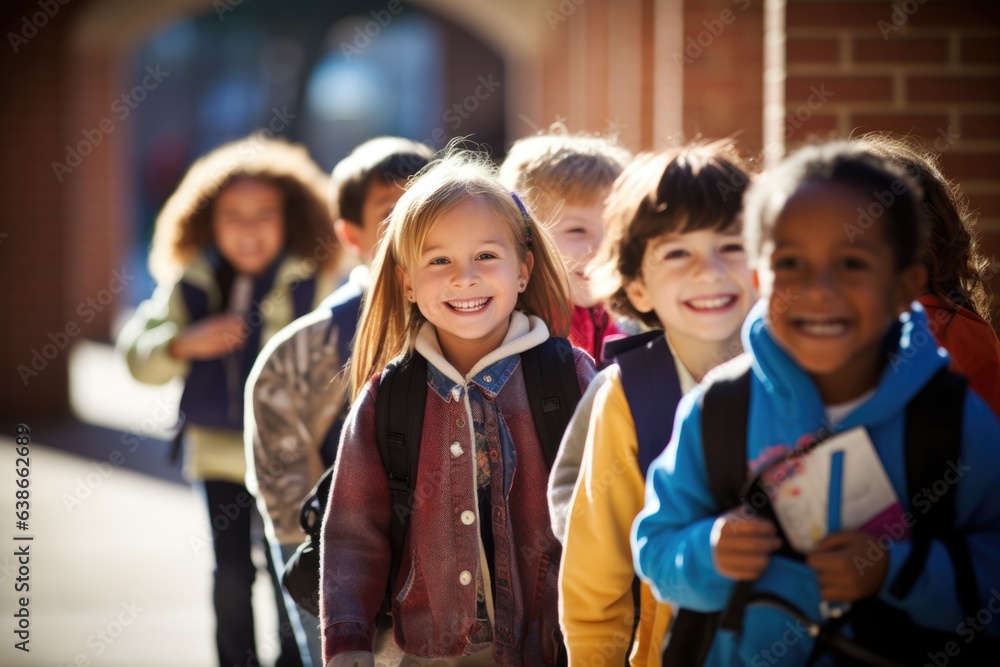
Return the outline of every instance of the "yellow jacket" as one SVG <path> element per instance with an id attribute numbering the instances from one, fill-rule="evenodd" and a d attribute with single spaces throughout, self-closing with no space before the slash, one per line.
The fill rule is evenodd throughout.
<path id="1" fill-rule="evenodd" d="M 630 641 L 634 614 L 632 585 L 635 577 L 629 539 L 633 521 L 645 504 L 645 481 L 638 465 L 638 447 L 634 421 L 625 396 L 618 367 L 614 365 L 601 372 L 608 377 L 596 394 L 579 475 L 570 504 L 560 572 L 560 620 L 571 666 L 624 665 Z M 640 622 L 636 632 L 636 642 L 628 662 L 634 667 L 661 665 L 661 644 L 673 615 L 669 605 L 657 602 L 646 584 L 641 584 Z M 682 390 L 689 391 L 695 382 L 675 356 Z"/>

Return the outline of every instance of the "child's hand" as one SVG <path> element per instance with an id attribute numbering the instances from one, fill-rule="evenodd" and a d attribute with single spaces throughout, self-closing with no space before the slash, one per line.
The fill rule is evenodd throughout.
<path id="1" fill-rule="evenodd" d="M 716 568 L 721 575 L 739 581 L 755 581 L 769 565 L 770 554 L 782 546 L 775 525 L 767 519 L 741 516 L 743 512 L 738 508 L 719 517 L 713 525 L 711 538 Z"/>
<path id="2" fill-rule="evenodd" d="M 220 357 L 244 346 L 246 342 L 241 318 L 231 314 L 221 314 L 207 317 L 192 324 L 181 331 L 171 343 L 169 348 L 171 355 L 178 359 L 210 359 Z"/>
<path id="3" fill-rule="evenodd" d="M 821 597 L 829 602 L 849 602 L 869 597 L 879 591 L 886 576 L 888 565 L 888 558 L 869 559 L 865 557 L 871 538 L 869 534 L 858 531 L 841 531 L 826 536 L 807 557 L 807 563 L 815 572 L 819 581 Z M 863 573 L 855 563 L 855 559 L 858 555 L 864 560 L 865 566 Z"/>

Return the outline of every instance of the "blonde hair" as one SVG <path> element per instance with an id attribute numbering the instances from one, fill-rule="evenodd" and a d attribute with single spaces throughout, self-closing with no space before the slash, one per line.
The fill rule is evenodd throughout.
<path id="1" fill-rule="evenodd" d="M 340 256 L 340 249 L 333 234 L 332 218 L 326 193 L 329 179 L 310 157 L 303 146 L 257 134 L 218 147 L 200 158 L 192 165 L 157 217 L 149 260 L 151 275 L 162 284 L 176 281 L 201 248 L 212 243 L 212 219 L 215 200 L 224 189 L 239 178 L 254 178 L 273 184 L 282 194 L 287 249 L 299 257 L 313 257 L 322 270 L 334 267 Z"/>
<path id="2" fill-rule="evenodd" d="M 570 134 L 562 123 L 554 123 L 547 132 L 520 139 L 512 145 L 500 170 L 500 180 L 509 188 L 523 195 L 526 203 L 546 225 L 551 225 L 562 203 L 573 205 L 591 205 L 602 201 L 616 179 L 632 158 L 631 153 L 617 143 L 616 138 L 585 134 Z"/>
<path id="3" fill-rule="evenodd" d="M 544 320 L 553 336 L 564 336 L 568 333 L 571 314 L 567 275 L 548 233 L 529 216 L 523 216 L 512 195 L 497 179 L 495 170 L 483 154 L 467 150 L 447 149 L 444 157 L 432 163 L 415 177 L 389 217 L 372 266 L 372 282 L 362 310 L 350 366 L 351 382 L 355 399 L 372 375 L 381 371 L 394 357 L 411 350 L 424 319 L 416 304 L 406 300 L 397 276 L 397 267 L 404 271 L 415 264 L 431 229 L 442 215 L 465 200 L 476 198 L 483 202 L 506 227 L 520 261 L 527 261 L 528 253 L 532 252 L 534 263 L 526 289 L 517 296 L 516 309 Z"/>

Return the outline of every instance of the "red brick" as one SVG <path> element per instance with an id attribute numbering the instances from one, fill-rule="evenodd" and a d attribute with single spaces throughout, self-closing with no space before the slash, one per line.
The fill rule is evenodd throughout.
<path id="1" fill-rule="evenodd" d="M 1000 156 L 997 152 L 977 153 L 959 153 L 954 149 L 942 154 L 942 170 L 948 178 L 961 180 L 989 180 L 993 179 L 1000 180 Z"/>
<path id="2" fill-rule="evenodd" d="M 1000 139 L 1000 115 L 996 114 L 971 114 L 962 116 L 961 133 L 963 139 L 977 139 L 996 140 Z"/>
<path id="3" fill-rule="evenodd" d="M 855 62 L 862 63 L 880 62 L 919 63 L 946 63 L 948 59 L 948 42 L 944 39 L 909 39 L 893 37 L 887 40 L 878 38 L 872 39 L 855 39 L 853 50 L 853 58 Z"/>
<path id="4" fill-rule="evenodd" d="M 802 27 L 837 28 L 847 27 L 860 28 L 875 28 L 879 19 L 890 19 L 890 10 L 887 3 L 805 2 L 793 2 L 788 3 L 786 10 L 786 26 L 790 29 Z"/>
<path id="5" fill-rule="evenodd" d="M 947 130 L 949 123 L 948 115 L 940 114 L 895 114 L 860 113 L 851 115 L 850 122 L 850 127 L 859 132 L 884 131 L 889 131 L 903 135 L 914 134 L 930 139 L 937 138 L 939 130 Z"/>
<path id="6" fill-rule="evenodd" d="M 840 53 L 839 39 L 825 39 L 789 38 L 786 42 L 786 55 L 787 63 L 791 65 L 803 63 L 835 63 L 839 61 Z"/>
<path id="7" fill-rule="evenodd" d="M 969 196 L 970 209 L 977 211 L 980 217 L 989 218 L 1000 218 L 1000 193 L 975 193 Z M 1000 251 L 1000 246 L 997 250 Z"/>
<path id="8" fill-rule="evenodd" d="M 813 114 L 801 121 L 792 113 L 785 117 L 785 133 L 786 141 L 793 142 L 798 142 L 816 138 L 826 139 L 835 136 L 838 130 L 838 117 L 830 114 Z"/>
<path id="9" fill-rule="evenodd" d="M 997 44 L 1000 39 L 1000 35 L 988 38 L 966 38 L 961 41 L 961 59 L 963 63 L 986 64 L 995 64 L 1000 63 L 1000 45 Z"/>
<path id="10" fill-rule="evenodd" d="M 935 28 L 950 27 L 973 27 L 994 26 L 1000 23 L 1000 5 L 994 0 L 965 0 L 961 1 L 953 0 L 929 0 L 918 8 L 907 20 L 905 25 L 916 27 L 928 27 Z M 902 5 L 905 0 L 897 0 Z"/>
<path id="11" fill-rule="evenodd" d="M 1000 103 L 1000 76 L 992 75 L 990 76 L 912 76 L 907 79 L 906 88 L 908 101 L 925 102 L 948 102 L 952 103 L 971 102 Z"/>
<path id="12" fill-rule="evenodd" d="M 790 106 L 798 102 L 803 102 L 818 91 L 829 96 L 829 101 L 840 102 L 873 101 L 891 101 L 893 94 L 893 82 L 889 76 L 838 76 L 810 75 L 808 76 L 789 76 L 786 81 L 786 97 Z"/>

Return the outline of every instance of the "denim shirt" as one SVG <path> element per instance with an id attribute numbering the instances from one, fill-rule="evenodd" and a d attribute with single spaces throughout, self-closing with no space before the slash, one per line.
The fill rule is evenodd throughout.
<path id="1" fill-rule="evenodd" d="M 506 341 L 463 378 L 442 356 L 433 327 L 425 324 L 415 347 L 428 361 L 428 387 L 417 479 L 398 578 L 392 585 L 393 639 L 407 655 L 425 657 L 451 657 L 471 654 L 492 646 L 494 659 L 501 665 L 555 665 L 561 641 L 558 620 L 558 571 L 561 549 L 551 532 L 546 503 L 547 468 L 527 399 L 519 354 L 549 338 L 543 321 L 514 312 Z M 374 401 L 380 379 L 375 378 L 367 384 L 347 420 L 324 525 L 321 614 L 324 631 L 324 661 L 350 650 L 371 651 L 375 620 L 388 576 L 391 497 L 374 435 Z M 489 508 L 479 501 L 476 431 L 480 432 L 489 453 Z M 582 390 L 595 374 L 589 355 L 577 350 L 574 357 Z M 487 518 L 494 543 L 492 565 L 486 559 L 481 520 Z M 476 599 L 480 581 L 485 600 Z"/>

